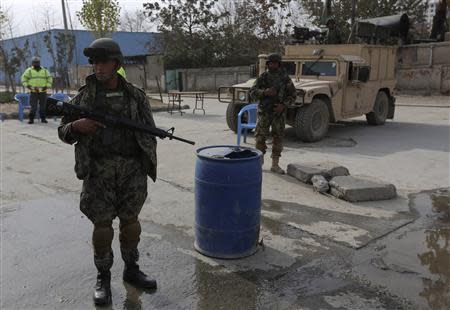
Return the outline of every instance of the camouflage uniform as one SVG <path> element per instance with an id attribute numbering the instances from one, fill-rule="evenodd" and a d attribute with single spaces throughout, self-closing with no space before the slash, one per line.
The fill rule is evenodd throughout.
<path id="1" fill-rule="evenodd" d="M 259 101 L 258 110 L 258 117 L 255 135 L 256 139 L 256 148 L 265 154 L 267 149 L 266 140 L 270 133 L 271 126 L 273 139 L 272 154 L 271 158 L 280 158 L 283 147 L 282 140 L 284 135 L 285 123 L 287 108 L 280 114 L 274 112 L 275 105 L 282 102 L 286 107 L 295 103 L 296 91 L 292 81 L 289 77 L 285 70 L 281 68 L 273 72 L 266 71 L 255 81 L 250 91 L 250 96 L 254 101 Z M 263 93 L 265 89 L 273 86 L 277 91 L 277 95 L 273 97 L 265 97 Z"/>
<path id="2" fill-rule="evenodd" d="M 336 28 L 334 29 L 328 29 L 326 36 L 325 43 L 328 44 L 342 44 L 342 38 L 340 32 Z"/>
<path id="3" fill-rule="evenodd" d="M 139 257 L 137 247 L 141 230 L 138 216 L 147 196 L 147 175 L 156 181 L 156 138 L 149 135 L 124 129 L 106 128 L 97 130 L 94 135 L 83 135 L 72 132 L 70 123 L 76 119 L 64 115 L 58 129 L 58 133 L 61 140 L 70 144 L 75 143 L 75 171 L 78 178 L 83 180 L 83 186 L 80 201 L 80 210 L 94 223 L 93 242 L 95 263 L 99 271 L 110 269 L 113 259 L 111 246 L 113 235 L 112 221 L 118 216 L 120 220 L 120 238 L 122 257 L 125 262 L 136 262 Z M 150 106 L 144 92 L 130 84 L 123 78 L 119 76 L 119 88 L 111 91 L 102 88 L 93 75 L 87 77 L 85 86 L 81 88 L 78 94 L 70 103 L 94 109 L 104 113 L 131 119 L 140 122 L 155 126 Z"/>
<path id="4" fill-rule="evenodd" d="M 342 37 L 340 32 L 337 28 L 337 27 L 335 19 L 330 17 L 330 18 L 327 19 L 326 24 L 326 25 L 328 28 L 325 40 L 325 44 L 342 44 Z M 334 24 L 334 25 L 333 29 L 331 29 L 330 24 Z"/>

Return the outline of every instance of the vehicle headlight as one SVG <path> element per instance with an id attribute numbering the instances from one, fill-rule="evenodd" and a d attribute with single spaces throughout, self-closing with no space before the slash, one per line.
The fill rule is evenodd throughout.
<path id="1" fill-rule="evenodd" d="M 239 91 L 238 94 L 238 99 L 241 101 L 246 101 L 247 97 L 247 92 L 243 91 Z"/>

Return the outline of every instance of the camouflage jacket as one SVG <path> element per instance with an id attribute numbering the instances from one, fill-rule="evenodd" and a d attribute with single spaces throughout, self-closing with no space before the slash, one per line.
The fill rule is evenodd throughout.
<path id="1" fill-rule="evenodd" d="M 267 71 L 263 73 L 257 78 L 249 92 L 250 98 L 255 101 L 259 101 L 260 108 L 265 108 L 267 104 L 273 105 L 277 103 L 281 103 L 287 106 L 293 105 L 295 103 L 296 95 L 296 90 L 294 85 L 292 81 L 286 71 L 281 69 L 275 72 L 271 72 Z M 270 87 L 274 87 L 277 91 L 277 96 L 273 97 L 265 97 L 263 93 L 265 89 Z"/>
<path id="2" fill-rule="evenodd" d="M 327 32 L 325 42 L 327 44 L 342 44 L 342 38 L 340 33 L 339 30 L 335 29 L 331 30 L 330 28 Z"/>
<path id="3" fill-rule="evenodd" d="M 74 133 L 71 129 L 71 122 L 77 119 L 69 116 L 64 116 L 58 129 L 59 138 L 64 142 L 70 144 L 75 144 L 75 171 L 78 178 L 83 179 L 89 174 L 91 158 L 90 152 L 93 141 L 93 137 L 89 135 L 85 135 Z M 145 123 L 152 126 L 155 126 L 149 102 L 144 92 L 119 76 L 124 87 L 130 99 L 130 104 L 131 118 L 137 122 Z M 155 137 L 141 132 L 134 132 L 136 139 L 142 151 L 141 158 L 146 174 L 155 181 L 156 179 L 157 158 L 156 151 L 157 142 Z M 80 88 L 79 92 L 69 103 L 83 106 L 90 108 L 93 104 L 96 97 L 96 79 L 94 75 L 91 75 L 86 78 L 86 85 Z"/>

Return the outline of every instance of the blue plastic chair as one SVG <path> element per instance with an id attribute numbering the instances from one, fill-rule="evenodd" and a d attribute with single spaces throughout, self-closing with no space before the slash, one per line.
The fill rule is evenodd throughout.
<path id="1" fill-rule="evenodd" d="M 244 143 L 246 142 L 246 138 L 248 129 L 254 129 L 256 128 L 257 116 L 257 112 L 258 104 L 254 103 L 250 104 L 243 107 L 238 114 L 237 137 L 237 145 L 240 145 L 240 143 L 242 131 L 244 131 Z M 244 113 L 247 113 L 247 123 L 242 123 L 242 117 Z"/>
<path id="2" fill-rule="evenodd" d="M 51 95 L 50 98 L 60 101 L 64 101 L 65 102 L 69 101 L 72 98 L 67 95 L 68 94 L 62 93 L 55 93 Z"/>
<path id="3" fill-rule="evenodd" d="M 17 93 L 14 98 L 14 100 L 18 102 L 18 117 L 19 121 L 23 121 L 23 117 L 24 109 L 31 109 L 30 102 L 29 104 L 30 94 L 26 93 Z"/>

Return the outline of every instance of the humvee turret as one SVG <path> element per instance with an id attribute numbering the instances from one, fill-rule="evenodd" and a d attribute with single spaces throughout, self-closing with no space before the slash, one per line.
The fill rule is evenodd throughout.
<path id="1" fill-rule="evenodd" d="M 289 45 L 285 47 L 285 54 L 283 58 L 283 66 L 291 78 L 297 90 L 297 98 L 295 104 L 288 109 L 286 122 L 296 130 L 296 135 L 305 142 L 312 142 L 320 140 L 327 134 L 330 123 L 350 118 L 366 115 L 367 122 L 371 125 L 383 125 L 386 120 L 394 118 L 395 104 L 395 73 L 396 47 L 390 46 L 356 44 L 346 45 Z M 237 114 L 244 105 L 251 103 L 248 92 L 256 79 L 252 79 L 247 82 L 219 89 L 219 101 L 229 103 L 226 114 L 228 127 L 236 133 L 237 129 Z M 265 64 L 267 55 L 259 55 L 259 68 L 265 68 Z"/>

